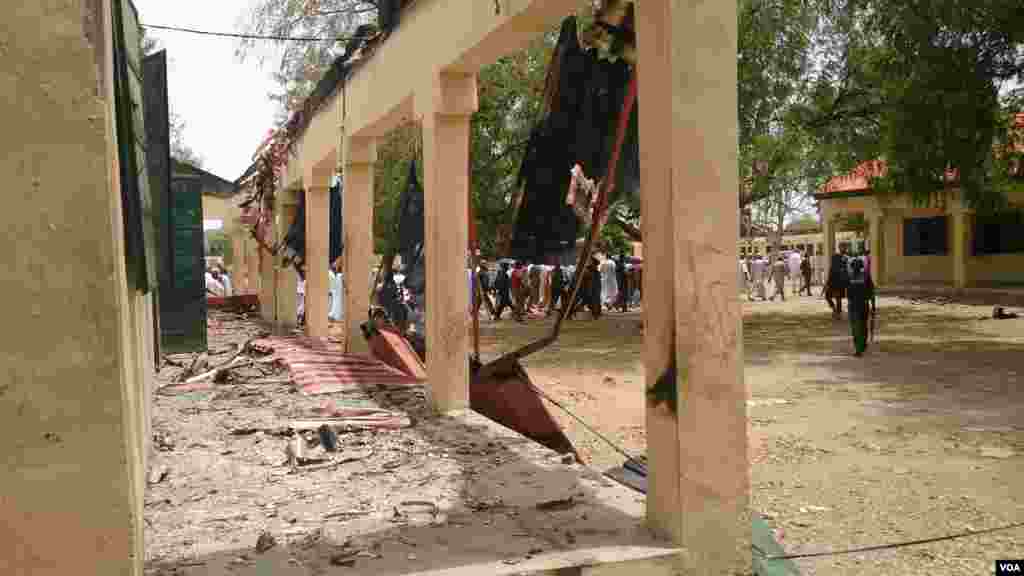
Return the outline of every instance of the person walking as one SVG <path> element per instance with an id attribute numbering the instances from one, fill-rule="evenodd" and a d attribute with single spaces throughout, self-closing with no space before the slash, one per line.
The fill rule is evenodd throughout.
<path id="1" fill-rule="evenodd" d="M 806 292 L 807 296 L 811 296 L 811 280 L 813 271 L 811 263 L 811 257 L 809 252 L 805 252 L 800 263 L 800 270 L 802 278 L 802 286 L 797 295 L 801 295 Z"/>
<path id="2" fill-rule="evenodd" d="M 502 262 L 496 275 L 494 285 L 497 295 L 498 303 L 495 312 L 494 320 L 500 320 L 503 313 L 506 308 L 515 310 L 511 295 L 511 281 L 509 268 L 507 262 Z"/>
<path id="3" fill-rule="evenodd" d="M 738 264 L 738 278 L 740 290 L 740 293 L 748 293 L 748 285 L 750 278 L 750 274 L 747 259 L 746 257 L 740 257 Z"/>
<path id="4" fill-rule="evenodd" d="M 551 296 L 548 305 L 547 316 L 551 315 L 559 303 L 563 300 L 564 282 L 563 270 L 560 264 L 556 262 L 551 273 Z"/>
<path id="5" fill-rule="evenodd" d="M 828 277 L 824 291 L 826 300 L 832 310 L 835 319 L 840 319 L 842 314 L 842 302 L 845 297 L 849 282 L 849 272 L 845 256 L 840 253 L 832 254 L 830 266 L 828 273 Z"/>
<path id="6" fill-rule="evenodd" d="M 766 263 L 761 255 L 757 255 L 750 262 L 750 289 L 748 297 L 753 302 L 755 295 L 763 301 L 766 300 L 765 294 L 764 277 L 766 269 Z"/>
<path id="7" fill-rule="evenodd" d="M 870 320 L 877 312 L 874 284 L 870 274 L 866 269 L 865 262 L 863 258 L 853 258 L 850 263 L 850 277 L 847 291 L 848 301 L 848 311 L 855 352 L 855 356 L 861 357 L 867 349 L 870 326 Z"/>
<path id="8" fill-rule="evenodd" d="M 788 275 L 788 271 L 786 262 L 784 256 L 780 255 L 772 265 L 770 281 L 774 281 L 775 290 L 770 298 L 773 302 L 776 296 L 781 296 L 781 300 L 785 302 L 785 292 L 784 294 L 785 281 Z"/>

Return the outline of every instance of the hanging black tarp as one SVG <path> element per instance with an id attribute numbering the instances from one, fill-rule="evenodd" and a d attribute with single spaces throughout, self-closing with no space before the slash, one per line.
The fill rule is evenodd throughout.
<path id="1" fill-rule="evenodd" d="M 344 247 L 343 234 L 343 195 L 341 183 L 340 182 L 331 187 L 330 192 L 329 209 L 330 213 L 329 234 L 329 262 L 333 264 L 336 260 L 342 256 Z"/>
<path id="2" fill-rule="evenodd" d="M 415 294 L 423 294 L 425 287 L 424 244 L 424 191 L 418 180 L 416 161 L 414 159 L 410 164 L 406 186 L 399 200 L 398 235 L 398 252 L 401 258 L 405 276 L 404 285 Z"/>
<path id="3" fill-rule="evenodd" d="M 283 241 L 283 254 L 285 263 L 291 263 L 296 269 L 300 277 L 304 278 L 303 266 L 305 262 L 306 234 L 305 226 L 306 218 L 306 210 L 305 193 L 299 194 L 295 217 Z M 340 181 L 329 189 L 329 255 L 328 266 L 343 254 L 342 191 Z"/>
<path id="4" fill-rule="evenodd" d="M 578 162 L 589 179 L 600 180 L 605 176 L 612 151 L 616 129 L 629 83 L 631 68 L 625 61 L 602 58 L 596 48 L 584 48 L 580 43 L 575 16 L 563 21 L 556 50 L 549 68 L 545 95 L 548 111 L 533 131 L 520 169 L 517 185 L 523 188 L 521 203 L 514 222 L 510 257 L 522 260 L 540 261 L 574 247 L 580 230 L 580 223 L 572 208 L 565 204 L 572 168 Z M 638 187 L 639 179 L 638 114 L 634 106 L 620 159 L 612 201 L 623 194 L 633 194 Z"/>

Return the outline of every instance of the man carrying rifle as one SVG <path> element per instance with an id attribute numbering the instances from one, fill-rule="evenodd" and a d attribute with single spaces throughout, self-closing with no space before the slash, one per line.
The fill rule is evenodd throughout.
<path id="1" fill-rule="evenodd" d="M 875 327 L 874 320 L 877 313 L 874 284 L 862 258 L 852 258 L 850 264 L 849 284 L 847 289 L 848 309 L 856 357 L 862 356 L 868 345 L 869 328 L 873 333 Z"/>

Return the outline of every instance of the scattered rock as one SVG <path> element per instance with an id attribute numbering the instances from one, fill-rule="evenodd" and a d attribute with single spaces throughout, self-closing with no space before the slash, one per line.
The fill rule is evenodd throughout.
<path id="1" fill-rule="evenodd" d="M 161 482 L 166 479 L 169 475 L 170 470 L 165 466 L 155 466 L 150 472 L 149 479 L 148 477 L 149 484 L 157 484 Z"/>
<path id="2" fill-rule="evenodd" d="M 263 553 L 274 547 L 277 543 L 274 537 L 268 532 L 262 532 L 259 537 L 256 543 L 255 550 L 259 553 Z"/>
<path id="3" fill-rule="evenodd" d="M 572 508 L 578 504 L 572 496 L 568 497 L 569 498 L 548 501 L 537 504 L 536 509 L 544 511 L 552 511 L 567 510 Z"/>
<path id="4" fill-rule="evenodd" d="M 355 565 L 358 551 L 354 550 L 344 550 L 342 551 L 331 555 L 330 560 L 330 564 L 334 566 L 352 567 Z"/>
<path id="5" fill-rule="evenodd" d="M 985 457 L 1000 459 L 1007 459 L 1013 457 L 1016 453 L 1011 449 L 999 447 L 985 446 L 980 449 L 980 454 Z"/>

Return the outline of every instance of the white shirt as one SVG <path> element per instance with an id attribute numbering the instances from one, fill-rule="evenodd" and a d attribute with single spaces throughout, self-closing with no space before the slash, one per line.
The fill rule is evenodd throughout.
<path id="1" fill-rule="evenodd" d="M 208 292 L 215 296 L 221 297 L 225 295 L 225 288 L 223 284 L 215 279 L 210 272 L 206 272 L 205 277 L 205 285 Z"/>
<path id="2" fill-rule="evenodd" d="M 329 319 L 336 321 L 340 321 L 343 317 L 343 274 L 329 271 L 330 300 L 329 313 Z"/>

